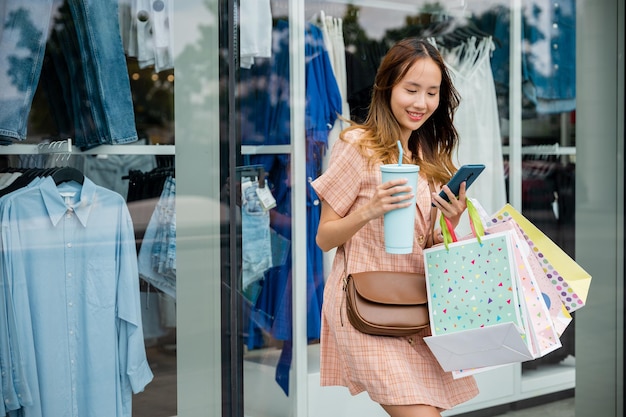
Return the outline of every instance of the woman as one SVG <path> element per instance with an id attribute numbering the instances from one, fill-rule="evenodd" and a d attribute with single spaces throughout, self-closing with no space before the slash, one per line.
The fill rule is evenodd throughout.
<path id="1" fill-rule="evenodd" d="M 313 182 L 313 187 L 322 201 L 321 215 L 316 240 L 322 250 L 338 249 L 325 289 L 322 319 L 321 354 L 321 385 L 346 385 L 353 395 L 365 391 L 393 417 L 427 417 L 440 416 L 440 410 L 448 409 L 475 396 L 478 392 L 473 376 L 454 380 L 451 374 L 443 371 L 423 340 L 430 333 L 427 328 L 410 337 L 371 336 L 358 332 L 347 320 L 342 282 L 345 261 L 349 272 L 379 270 L 424 273 L 423 248 L 442 241 L 440 230 L 434 232 L 430 214 L 431 203 L 456 227 L 466 206 L 464 183 L 461 187 L 458 198 L 443 185 L 451 203 L 446 202 L 436 193 L 456 170 L 451 157 L 459 139 L 451 119 L 460 101 L 440 54 L 431 44 L 423 40 L 411 38 L 400 41 L 388 51 L 377 72 L 368 116 L 362 125 L 353 125 L 344 130 L 332 150 L 330 163 L 326 172 Z M 416 196 L 416 215 L 413 252 L 405 255 L 387 254 L 384 247 L 383 216 L 388 211 L 409 206 L 412 195 Z M 406 185 L 405 179 L 391 181 L 381 184 L 379 164 L 398 163 L 398 139 L 403 147 L 403 163 L 418 164 L 420 168 L 417 191 Z"/>

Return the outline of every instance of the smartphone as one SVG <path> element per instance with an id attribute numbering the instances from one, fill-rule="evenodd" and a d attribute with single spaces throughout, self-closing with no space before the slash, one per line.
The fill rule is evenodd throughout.
<path id="1" fill-rule="evenodd" d="M 466 182 L 466 190 L 469 189 L 470 185 L 475 181 L 480 174 L 485 168 L 485 164 L 468 164 L 460 167 L 459 169 L 447 184 L 451 191 L 458 197 L 460 186 L 462 182 Z M 442 190 L 439 195 L 447 201 L 449 201 L 447 194 Z"/>

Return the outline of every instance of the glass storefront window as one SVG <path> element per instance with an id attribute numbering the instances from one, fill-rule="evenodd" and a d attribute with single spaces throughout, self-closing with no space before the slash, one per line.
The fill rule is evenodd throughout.
<path id="1" fill-rule="evenodd" d="M 42 415 L 61 414 L 61 408 L 82 416 L 85 406 L 111 417 L 113 404 L 124 403 L 118 415 L 131 415 L 124 402 L 132 397 L 132 415 L 157 417 L 209 415 L 260 417 L 386 414 L 364 394 L 352 398 L 345 388 L 319 386 L 320 348 L 324 286 L 335 253 L 323 253 L 314 242 L 321 205 L 310 184 L 328 167 L 330 150 L 348 121 L 364 121 L 379 61 L 394 42 L 408 36 L 428 37 L 442 51 L 463 100 L 454 120 L 461 137 L 455 164 L 483 163 L 488 167 L 469 192 L 491 214 L 510 202 L 572 258 L 580 256 L 581 230 L 590 230 L 593 214 L 576 207 L 591 186 L 580 174 L 580 139 L 577 124 L 577 88 L 581 86 L 580 38 L 589 57 L 588 34 L 580 24 L 580 9 L 599 12 L 584 0 L 192 0 L 178 3 L 171 0 L 1 0 L 0 5 L 0 211 L 2 217 L 0 327 L 6 337 L 0 355 L 2 369 L 27 358 L 18 373 L 26 385 L 0 391 L 6 411 L 39 408 Z M 481 396 L 443 415 L 453 415 L 554 393 L 572 395 L 576 380 L 575 321 L 560 335 L 563 347 L 539 359 L 479 374 Z M 81 207 L 101 200 L 122 214 L 104 210 L 93 223 Z M 46 205 L 46 191 L 57 199 L 59 216 Z M 96 200 L 80 200 L 83 190 L 95 192 Z M 123 367 L 135 364 L 139 374 L 129 377 Z M 15 395 L 29 393 L 34 401 L 16 399 Z M 590 120 L 587 94 L 586 111 L 578 120 Z M 66 391 L 73 401 L 57 401 Z M 595 106 L 606 115 L 606 102 Z M 2 373 L 3 387 L 12 382 Z M 590 91 L 588 75 L 581 82 Z"/>
<path id="2" fill-rule="evenodd" d="M 242 137 L 259 140 L 252 149 L 257 151 L 277 138 L 273 131 L 261 136 L 251 125 L 261 113 L 262 123 L 275 123 L 276 118 L 267 117 L 266 98 L 261 98 L 251 85 L 264 85 L 273 97 L 282 96 L 275 86 L 290 86 L 306 103 L 304 123 L 295 127 L 306 144 L 306 181 L 314 179 L 325 169 L 330 148 L 347 122 L 317 111 L 319 107 L 357 122 L 362 121 L 367 111 L 374 75 L 381 58 L 392 43 L 406 36 L 429 37 L 443 52 L 463 100 L 454 120 L 461 137 L 456 163 L 484 163 L 488 168 L 470 192 L 489 213 L 494 213 L 508 202 L 515 202 L 519 210 L 573 257 L 574 240 L 575 110 L 575 44 L 571 35 L 575 33 L 575 2 L 523 2 L 519 5 L 508 1 L 467 2 L 463 1 L 421 2 L 383 1 L 378 2 L 308 1 L 299 2 L 271 1 L 273 35 L 282 48 L 288 48 L 285 32 L 288 24 L 303 28 L 307 45 L 300 55 L 291 53 L 291 60 L 304 58 L 307 86 L 288 83 L 288 71 L 280 75 L 272 65 L 287 65 L 278 54 L 256 60 L 260 67 L 241 70 L 242 111 Z M 296 223 L 293 227 L 307 229 L 307 275 L 301 278 L 314 285 L 307 287 L 307 301 L 316 301 L 323 290 L 323 277 L 327 274 L 333 254 L 320 254 L 314 242 L 318 201 L 307 186 L 307 223 Z M 514 371 L 517 380 L 526 374 L 530 375 L 543 366 L 563 365 L 567 373 L 566 382 L 554 390 L 574 388 L 573 324 L 563 339 L 567 346 L 552 355 L 529 363 Z M 317 375 L 318 352 L 316 345 L 319 305 L 314 310 L 307 304 L 307 333 L 310 375 Z M 246 398 L 246 410 L 283 414 L 289 403 L 285 401 L 267 404 L 258 400 L 263 393 Z M 509 71 L 511 47 L 518 55 L 521 77 L 517 79 Z M 511 41 L 511 18 L 521 21 L 521 40 Z M 302 8 L 302 21 L 285 21 L 294 8 Z M 332 77 L 327 77 L 323 67 L 312 65 L 314 60 L 330 63 Z M 293 125 L 276 125 L 285 132 L 284 141 L 293 133 Z M 257 352 L 248 352 L 249 358 L 268 355 L 260 345 Z M 284 102 L 274 98 L 272 110 L 279 112 Z M 250 96 L 257 102 L 256 113 L 248 110 Z M 249 30 L 244 23 L 246 10 L 242 9 L 241 32 Z M 244 378 L 256 378 L 257 369 L 251 368 Z M 248 80 L 249 73 L 259 74 L 266 71 L 264 75 L 254 77 L 254 84 Z M 334 102 L 335 88 L 341 93 L 340 102 Z M 309 393 L 317 392 L 314 384 L 305 386 Z M 281 372 L 285 364 L 278 362 L 275 376 Z M 319 46 L 323 59 L 313 50 Z M 263 68 L 268 58 L 270 69 Z"/>
<path id="3" fill-rule="evenodd" d="M 168 4 L 107 1 L 40 1 L 27 3 L 9 0 L 0 4 L 0 133 L 3 188 L 3 275 L 3 306 L 16 302 L 21 307 L 1 325 L 7 336 L 16 343 L 3 352 L 3 387 L 9 386 L 4 367 L 10 365 L 9 357 L 22 358 L 28 365 L 16 372 L 14 382 L 22 379 L 26 386 L 15 386 L 18 403 L 3 390 L 3 410 L 36 415 L 130 415 L 132 395 L 134 416 L 171 416 L 176 414 L 176 263 L 174 129 L 174 70 Z M 33 333 L 13 333 L 12 323 Z M 19 293 L 16 279 L 22 279 L 27 292 Z"/>

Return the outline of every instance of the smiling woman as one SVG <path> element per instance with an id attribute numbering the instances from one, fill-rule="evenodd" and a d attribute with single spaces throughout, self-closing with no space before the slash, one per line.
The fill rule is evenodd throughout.
<path id="1" fill-rule="evenodd" d="M 0 361 L 19 365 L 1 376 L 0 415 L 28 413 L 36 407 L 73 408 L 80 417 L 90 402 L 89 417 L 182 417 L 209 416 L 290 417 L 397 416 L 401 414 L 485 415 L 506 409 L 512 417 L 524 406 L 575 394 L 577 416 L 623 416 L 624 98 L 624 2 L 620 0 L 73 0 L 0 0 L 0 212 L 6 216 L 0 223 L 0 332 L 18 332 L 18 338 L 0 337 Z M 428 216 L 434 200 L 428 183 L 445 184 L 458 166 L 484 163 L 485 171 L 454 205 L 439 207 L 452 221 L 463 208 L 463 198 L 476 198 L 490 215 L 509 202 L 598 280 L 584 308 L 560 337 L 563 347 L 538 360 L 492 369 L 453 381 L 436 366 L 419 333 L 400 339 L 360 335 L 348 322 L 341 285 L 345 251 L 350 273 L 372 268 L 419 273 L 424 248 L 441 239 Z M 386 254 L 383 215 L 401 207 L 412 209 L 415 221 L 401 224 L 414 232 L 410 254 Z M 410 188 L 400 180 L 383 183 L 378 165 L 401 162 L 420 165 L 418 184 Z M 526 410 L 526 414 L 574 413 L 572 398 L 565 404 Z M 77 168 L 82 175 L 54 180 L 51 174 L 58 166 Z M 43 152 L 39 144 L 67 143 L 62 152 Z M 471 229 L 464 214 L 455 230 L 460 238 Z M 112 261 L 131 261 L 131 269 Z"/>
<path id="2" fill-rule="evenodd" d="M 325 252 L 336 247 L 343 256 L 336 257 L 325 288 L 322 316 L 321 359 L 321 385 L 345 385 L 353 395 L 365 391 L 392 416 L 439 416 L 441 411 L 473 398 L 478 392 L 474 379 L 470 377 L 455 380 L 451 374 L 443 371 L 422 339 L 430 334 L 429 329 L 418 330 L 413 335 L 383 337 L 362 333 L 344 318 L 346 314 L 343 289 L 345 272 L 390 271 L 424 274 L 423 250 L 433 244 L 432 239 L 435 217 L 430 215 L 432 202 L 455 226 L 466 207 L 464 186 L 457 199 L 450 196 L 452 203 L 442 207 L 438 200 L 432 200 L 431 189 L 447 181 L 456 168 L 452 165 L 451 156 L 458 140 L 451 118 L 459 101 L 442 58 L 434 46 L 423 39 L 407 38 L 393 45 L 382 61 L 376 76 L 369 113 L 364 123 L 351 126 L 344 130 L 333 147 L 329 168 L 311 184 L 322 201 L 322 208 L 316 241 Z M 383 235 L 383 218 L 385 213 L 412 206 L 416 213 L 414 223 L 405 226 L 414 230 L 413 249 L 402 255 L 386 253 Z M 412 189 L 403 178 L 381 182 L 379 164 L 397 163 L 401 149 L 407 164 L 420 165 L 417 189 Z M 398 140 L 402 145 L 400 150 L 396 145 Z"/>

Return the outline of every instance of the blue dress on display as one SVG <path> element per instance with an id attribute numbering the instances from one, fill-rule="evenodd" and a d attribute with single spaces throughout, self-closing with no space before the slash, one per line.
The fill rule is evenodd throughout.
<path id="1" fill-rule="evenodd" d="M 319 339 L 321 324 L 321 308 L 324 284 L 323 253 L 314 241 L 319 221 L 321 204 L 310 183 L 321 174 L 323 157 L 328 147 L 328 135 L 342 109 L 342 100 L 323 40 L 322 31 L 313 24 L 308 24 L 306 29 L 305 58 L 306 89 L 305 132 L 306 143 L 307 211 L 307 335 L 310 340 Z M 273 30 L 274 42 L 272 57 L 266 60 L 255 60 L 255 64 L 249 71 L 241 70 L 242 80 L 249 88 L 249 94 L 241 99 L 243 145 L 276 145 L 289 144 L 291 140 L 290 124 L 288 22 L 281 19 Z M 273 338 L 285 342 L 276 372 L 276 380 L 288 395 L 289 373 L 291 358 L 292 322 L 291 281 L 292 271 L 290 244 L 272 248 L 273 251 L 283 251 L 277 257 L 284 260 L 283 264 L 274 265 L 266 273 L 259 296 L 249 313 L 247 344 L 250 349 L 263 346 L 262 332 L 268 332 Z M 268 174 L 268 182 L 276 202 L 271 228 L 285 241 L 291 242 L 292 213 L 291 208 L 290 155 L 252 155 L 249 162 L 255 164 L 262 164 Z"/>

